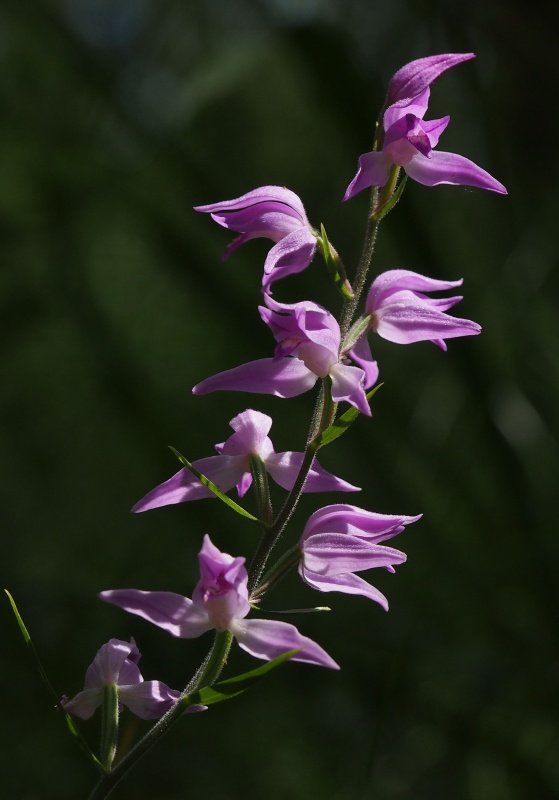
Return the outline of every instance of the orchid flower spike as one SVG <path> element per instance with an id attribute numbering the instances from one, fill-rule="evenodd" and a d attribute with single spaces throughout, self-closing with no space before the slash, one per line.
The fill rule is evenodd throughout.
<path id="1" fill-rule="evenodd" d="M 251 457 L 260 458 L 271 477 L 284 489 L 290 490 L 293 486 L 304 457 L 304 453 L 288 451 L 276 453 L 268 436 L 273 420 L 263 413 L 249 409 L 232 418 L 230 424 L 235 432 L 224 442 L 214 446 L 219 454 L 192 462 L 196 469 L 218 486 L 221 491 L 226 492 L 236 486 L 239 496 L 243 497 L 252 484 L 252 476 L 250 462 Z M 132 512 L 140 512 L 167 505 L 205 498 L 212 498 L 216 495 L 200 482 L 188 468 L 184 467 L 168 480 L 154 488 L 132 508 Z M 360 491 L 360 487 L 354 486 L 323 469 L 315 460 L 302 491 L 308 492 L 341 491 L 345 492 Z"/>
<path id="2" fill-rule="evenodd" d="M 473 321 L 450 316 L 446 312 L 461 300 L 463 296 L 456 296 L 445 298 L 431 298 L 424 293 L 450 289 L 461 285 L 463 280 L 447 281 L 432 279 L 407 270 L 392 270 L 381 274 L 372 283 L 366 301 L 366 313 L 371 315 L 370 329 L 386 340 L 400 344 L 407 344 L 427 340 L 446 350 L 445 339 L 479 334 L 482 328 Z M 367 358 L 369 352 L 365 335 L 358 342 L 354 349 L 354 357 Z"/>
<path id="3" fill-rule="evenodd" d="M 377 567 L 382 567 L 394 573 L 394 565 L 403 563 L 407 556 L 401 551 L 379 544 L 399 534 L 405 526 L 418 520 L 421 516 L 386 515 L 374 513 L 351 505 L 338 504 L 325 507 L 312 514 L 308 520 L 300 540 L 301 556 L 299 572 L 303 580 L 312 587 L 323 592 L 333 591 L 364 596 L 380 604 L 387 611 L 389 602 L 381 592 L 354 573 Z"/>
<path id="4" fill-rule="evenodd" d="M 100 592 L 99 597 L 147 620 L 177 637 L 186 639 L 195 638 L 212 629 L 222 632 L 229 631 L 243 649 L 256 658 L 271 660 L 293 649 L 299 649 L 292 660 L 336 669 L 340 668 L 321 647 L 310 639 L 301 635 L 295 626 L 282 621 L 259 619 L 246 619 L 251 607 L 249 602 L 247 585 L 248 577 L 244 557 L 235 558 L 218 550 L 206 534 L 199 556 L 200 580 L 194 590 L 192 599 L 170 592 L 130 590 L 116 590 Z"/>
<path id="5" fill-rule="evenodd" d="M 382 148 L 361 155 L 357 172 L 347 189 L 343 201 L 348 200 L 364 189 L 373 186 L 384 186 L 388 179 L 393 166 L 402 167 L 409 177 L 427 187 L 441 184 L 466 185 L 507 194 L 506 188 L 488 173 L 468 159 L 460 155 L 435 150 L 440 136 L 448 125 L 450 116 L 428 121 L 423 119 L 428 107 L 430 90 L 428 86 L 415 97 L 398 100 L 387 108 L 383 118 L 384 136 Z"/>
<path id="6" fill-rule="evenodd" d="M 378 366 L 371 356 L 361 359 L 359 367 L 348 365 L 345 358 L 340 361 L 340 328 L 335 318 L 321 306 L 309 301 L 292 304 L 276 303 L 269 295 L 265 295 L 266 307 L 259 307 L 261 317 L 270 328 L 278 343 L 274 357 L 256 360 L 217 374 L 196 385 L 192 390 L 194 394 L 201 395 L 216 391 L 227 390 L 269 394 L 284 398 L 290 398 L 310 390 L 319 378 L 330 377 L 332 385 L 332 397 L 335 402 L 345 401 L 356 407 L 362 414 L 371 415 L 365 392 L 378 378 Z"/>
<path id="7" fill-rule="evenodd" d="M 67 712 L 85 720 L 89 719 L 97 708 L 103 703 L 104 687 L 112 685 L 116 686 L 119 703 L 125 705 L 137 716 L 143 719 L 156 719 L 160 717 L 176 703 L 180 696 L 180 692 L 170 689 L 160 681 L 144 681 L 137 664 L 141 656 L 133 639 L 129 643 L 116 639 L 112 639 L 100 648 L 94 660 L 86 671 L 84 689 L 71 699 L 63 699 L 62 704 Z"/>
<path id="8" fill-rule="evenodd" d="M 267 293 L 271 284 L 280 278 L 303 271 L 312 261 L 317 245 L 317 233 L 310 224 L 300 198 L 293 192 L 286 188 L 275 186 L 264 186 L 233 200 L 195 207 L 196 211 L 210 213 L 213 220 L 223 227 L 241 233 L 226 249 L 223 257 L 224 261 L 236 249 L 250 239 L 262 237 L 272 239 L 275 243 L 269 252 L 264 265 L 263 290 Z"/>
<path id="9" fill-rule="evenodd" d="M 475 53 L 466 53 L 462 54 L 443 54 L 417 59 L 405 65 L 396 72 L 390 81 L 387 94 L 387 106 L 403 99 L 416 97 L 432 84 L 443 72 L 465 61 L 475 58 Z"/>

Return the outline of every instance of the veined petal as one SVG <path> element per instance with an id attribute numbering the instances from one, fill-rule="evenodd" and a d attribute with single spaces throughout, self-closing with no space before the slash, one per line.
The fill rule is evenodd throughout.
<path id="1" fill-rule="evenodd" d="M 373 282 L 366 299 L 366 308 L 369 313 L 375 313 L 380 304 L 388 297 L 398 291 L 406 289 L 411 291 L 422 292 L 445 290 L 457 287 L 463 283 L 462 279 L 451 281 L 446 281 L 430 278 L 408 270 L 390 270 L 380 274 Z"/>
<path id="2" fill-rule="evenodd" d="M 190 599 L 171 592 L 148 591 L 129 589 L 127 590 L 109 590 L 101 592 L 98 596 L 103 600 L 141 617 L 179 638 L 195 638 L 212 628 L 207 615 L 200 609 L 195 606 Z"/>
<path id="3" fill-rule="evenodd" d="M 286 206 L 286 213 L 289 213 L 289 209 L 296 213 L 302 221 L 306 221 L 306 216 L 304 208 L 300 198 L 292 191 L 284 187 L 271 185 L 269 186 L 260 187 L 232 200 L 194 207 L 194 210 L 201 212 L 218 213 L 222 211 L 232 211 L 262 203 L 269 202 L 277 202 Z"/>
<path id="4" fill-rule="evenodd" d="M 131 511 L 137 513 L 164 506 L 206 498 L 214 498 L 214 494 L 200 482 L 188 468 L 184 467 L 171 478 L 154 488 L 132 507 Z M 216 484 L 221 491 L 226 492 L 235 486 L 241 479 L 247 467 L 246 456 L 234 456 L 218 455 L 205 458 L 192 462 L 196 469 Z"/>
<path id="5" fill-rule="evenodd" d="M 309 518 L 305 526 L 301 541 L 305 541 L 310 536 L 320 533 L 348 533 L 352 535 L 367 538 L 373 538 L 376 543 L 392 537 L 404 530 L 404 526 L 412 523 L 420 519 L 421 515 L 414 516 L 381 514 L 347 504 L 341 503 L 327 506 L 317 510 Z"/>
<path id="6" fill-rule="evenodd" d="M 324 592 L 328 592 L 335 591 L 344 593 L 364 596 L 378 603 L 387 611 L 388 609 L 388 602 L 385 596 L 378 590 L 360 577 L 352 573 L 348 573 L 341 575 L 320 575 L 305 569 L 301 566 L 300 571 L 301 576 L 306 583 L 317 590 Z"/>
<path id="7" fill-rule="evenodd" d="M 267 256 L 264 266 L 263 287 L 264 291 L 269 291 L 269 286 L 274 282 L 288 275 L 301 272 L 312 262 L 317 246 L 317 240 L 307 227 L 300 227 L 286 235 L 272 247 Z"/>
<path id="8" fill-rule="evenodd" d="M 358 171 L 346 190 L 342 202 L 346 201 L 365 189 L 374 186 L 383 186 L 388 179 L 392 162 L 382 151 L 371 151 L 360 156 L 358 164 Z"/>
<path id="9" fill-rule="evenodd" d="M 160 681 L 150 680 L 134 685 L 123 685 L 118 687 L 118 700 L 128 707 L 132 713 L 143 719 L 158 719 L 175 704 L 180 697 L 180 692 L 171 689 Z"/>
<path id="10" fill-rule="evenodd" d="M 267 415 L 252 409 L 248 409 L 235 416 L 229 423 L 235 432 L 222 444 L 216 445 L 216 449 L 220 454 L 232 456 L 246 456 L 251 453 L 257 453 L 264 458 L 272 451 L 273 447 L 268 435 L 272 425 L 272 419 Z"/>
<path id="11" fill-rule="evenodd" d="M 332 399 L 336 402 L 346 401 L 355 407 L 362 413 L 371 417 L 371 412 L 364 389 L 365 377 L 364 371 L 358 367 L 349 366 L 339 363 L 332 365 L 329 372 L 332 383 Z"/>
<path id="12" fill-rule="evenodd" d="M 462 62 L 475 57 L 475 53 L 465 53 L 463 54 L 443 54 L 417 59 L 405 65 L 396 72 L 390 81 L 388 89 L 387 102 L 392 103 L 398 100 L 419 95 L 425 88 L 429 86 L 444 72 Z"/>
<path id="13" fill-rule="evenodd" d="M 321 647 L 309 638 L 301 635 L 296 627 L 284 621 L 253 619 L 235 620 L 230 629 L 241 647 L 256 658 L 271 660 L 290 650 L 298 648 L 303 648 L 291 658 L 292 660 L 327 667 L 333 669 L 339 669 L 338 665 L 333 660 Z"/>
<path id="14" fill-rule="evenodd" d="M 300 359 L 287 357 L 279 359 L 260 359 L 217 374 L 196 385 L 193 389 L 193 394 L 202 395 L 217 391 L 227 390 L 269 394 L 284 398 L 294 397 L 311 389 L 316 382 L 317 376 L 307 368 Z"/>
<path id="15" fill-rule="evenodd" d="M 415 156 L 405 165 L 404 169 L 411 178 L 426 186 L 432 186 L 441 184 L 464 185 L 490 190 L 507 195 L 507 189 L 487 172 L 468 159 L 460 155 L 441 151 L 433 151 L 430 158 L 425 158 L 419 154 Z"/>
<path id="16" fill-rule="evenodd" d="M 303 460 L 303 453 L 288 451 L 273 454 L 266 459 L 266 469 L 277 484 L 289 491 L 293 486 Z M 309 473 L 303 489 L 304 493 L 331 491 L 341 491 L 346 492 L 361 491 L 360 487 L 354 486 L 330 473 L 321 467 L 316 459 Z"/>
<path id="17" fill-rule="evenodd" d="M 337 575 L 349 572 L 357 572 L 380 567 L 391 567 L 396 564 L 404 563 L 407 557 L 403 552 L 383 545 L 372 543 L 360 538 L 346 534 L 332 533 L 319 533 L 307 538 L 303 545 L 303 558 L 304 568 L 321 575 Z"/>
<path id="18" fill-rule="evenodd" d="M 376 332 L 386 340 L 401 344 L 407 344 L 420 341 L 430 341 L 479 334 L 482 327 L 470 320 L 452 317 L 434 308 L 420 304 L 416 305 L 406 300 L 397 301 L 397 294 L 378 313 L 375 328 Z"/>

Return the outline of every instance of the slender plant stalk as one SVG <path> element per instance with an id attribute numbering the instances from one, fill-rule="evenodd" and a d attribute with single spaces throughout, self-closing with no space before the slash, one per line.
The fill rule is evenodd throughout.
<path id="1" fill-rule="evenodd" d="M 148 732 L 109 773 L 102 777 L 87 800 L 104 800 L 109 797 L 115 787 L 127 773 L 144 755 L 182 716 L 185 712 L 185 707 L 179 700 Z M 213 646 L 196 677 L 186 688 L 182 695 L 181 699 L 199 689 L 212 684 L 216 681 L 224 665 L 232 643 L 232 634 L 225 632 L 216 632 Z"/>

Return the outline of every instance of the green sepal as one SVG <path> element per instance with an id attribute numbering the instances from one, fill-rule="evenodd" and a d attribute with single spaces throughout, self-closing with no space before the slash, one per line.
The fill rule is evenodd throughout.
<path id="1" fill-rule="evenodd" d="M 356 408 L 352 406 L 343 414 L 339 417 L 323 432 L 316 438 L 316 450 L 332 442 L 344 433 L 347 429 L 357 418 L 360 412 Z M 381 383 L 374 387 L 366 396 L 369 402 L 383 384 Z"/>
<path id="2" fill-rule="evenodd" d="M 372 314 L 367 314 L 358 318 L 347 333 L 342 346 L 342 353 L 344 354 L 350 351 L 361 337 L 369 329 L 372 318 Z"/>
<path id="3" fill-rule="evenodd" d="M 299 652 L 300 648 L 289 651 L 253 670 L 204 688 L 184 696 L 180 701 L 184 706 L 201 705 L 207 706 L 230 699 L 244 692 L 250 688 L 263 677 Z"/>
<path id="4" fill-rule="evenodd" d="M 105 771 L 101 763 L 97 758 L 82 735 L 76 727 L 72 718 L 65 710 L 60 700 L 59 696 L 50 682 L 39 658 L 28 631 L 18 610 L 15 602 L 9 591 L 5 588 L 5 592 L 8 598 L 25 642 L 35 662 L 41 677 L 51 695 L 54 699 L 55 706 L 58 711 L 64 715 L 69 730 L 71 734 L 77 741 L 80 746 L 97 769 L 104 773 Z"/>
<path id="5" fill-rule="evenodd" d="M 335 250 L 330 244 L 323 224 L 321 222 L 321 234 L 318 238 L 318 244 L 325 261 L 328 271 L 335 285 L 345 299 L 349 300 L 353 299 L 353 292 L 350 285 L 342 262 L 339 256 Z"/>
<path id="6" fill-rule="evenodd" d="M 255 517 L 222 492 L 216 485 L 200 472 L 177 450 L 173 446 L 169 446 L 170 449 L 184 466 L 188 468 L 195 476 L 202 483 L 217 497 L 223 502 L 239 514 L 244 517 L 259 524 L 263 524 Z"/>
<path id="7" fill-rule="evenodd" d="M 378 222 L 392 210 L 399 200 L 407 182 L 407 176 L 406 174 L 390 197 L 384 202 L 382 200 L 382 194 L 381 196 L 379 204 L 373 213 L 372 216 L 373 221 Z"/>

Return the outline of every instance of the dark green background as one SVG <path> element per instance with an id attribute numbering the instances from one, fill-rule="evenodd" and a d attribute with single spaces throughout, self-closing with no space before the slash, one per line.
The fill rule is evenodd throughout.
<path id="1" fill-rule="evenodd" d="M 492 0 L 467 4 L 430 0 L 67 0 L 6 0 L 0 7 L 0 415 L 0 509 L 2 584 L 13 592 L 57 691 L 71 695 L 82 688 L 84 671 L 103 641 L 134 635 L 143 654 L 143 673 L 179 688 L 195 668 L 210 640 L 181 641 L 96 599 L 98 590 L 130 586 L 190 593 L 197 576 L 196 554 L 206 531 L 225 552 L 250 555 L 254 533 L 213 500 L 130 516 L 128 508 L 178 466 L 166 446 L 171 443 L 192 459 L 205 456 L 229 435 L 228 420 L 248 405 L 273 415 L 276 449 L 301 449 L 312 399 L 310 394 L 288 401 L 235 394 L 193 398 L 191 385 L 219 370 L 271 353 L 272 340 L 257 314 L 262 264 L 270 242 L 254 241 L 220 264 L 229 236 L 191 206 L 231 198 L 264 184 L 287 185 L 300 195 L 315 226 L 322 221 L 351 271 L 359 255 L 368 198 L 339 203 L 361 153 L 369 149 L 373 125 L 390 77 L 405 62 L 432 53 L 476 51 L 478 58 L 441 77 L 433 91 L 429 117 L 453 116 L 440 147 L 469 156 L 507 185 L 509 197 L 442 185 L 431 190 L 410 182 L 399 208 L 382 226 L 374 271 L 405 267 L 442 279 L 464 278 L 465 299 L 456 312 L 483 324 L 483 336 L 450 341 L 447 354 L 427 343 L 402 348 L 379 339 L 375 348 L 385 385 L 375 399 L 373 420 L 362 420 L 321 458 L 323 465 L 364 488 L 360 495 L 305 498 L 290 533 L 294 538 L 316 505 L 346 499 L 383 513 L 425 514 L 395 542 L 410 558 L 395 574 L 368 574 L 390 599 L 389 614 L 363 598 L 316 594 L 292 577 L 267 601 L 270 608 L 329 603 L 333 613 L 296 619 L 303 631 L 321 643 L 343 667 L 340 674 L 290 663 L 250 694 L 181 723 L 113 795 L 124 800 L 325 798 L 329 800 L 542 800 L 558 797 L 559 785 L 557 524 L 559 360 L 557 249 L 557 79 L 555 34 L 543 4 Z M 15 800 L 76 800 L 86 797 L 96 776 L 69 737 L 34 669 L 6 602 L 0 603 L 3 740 L 0 759 L 2 795 Z M 277 286 L 279 300 L 316 299 L 335 311 L 339 305 L 318 259 L 306 272 Z M 230 674 L 256 664 L 238 649 L 231 657 Z M 94 744 L 97 722 L 81 725 Z"/>

